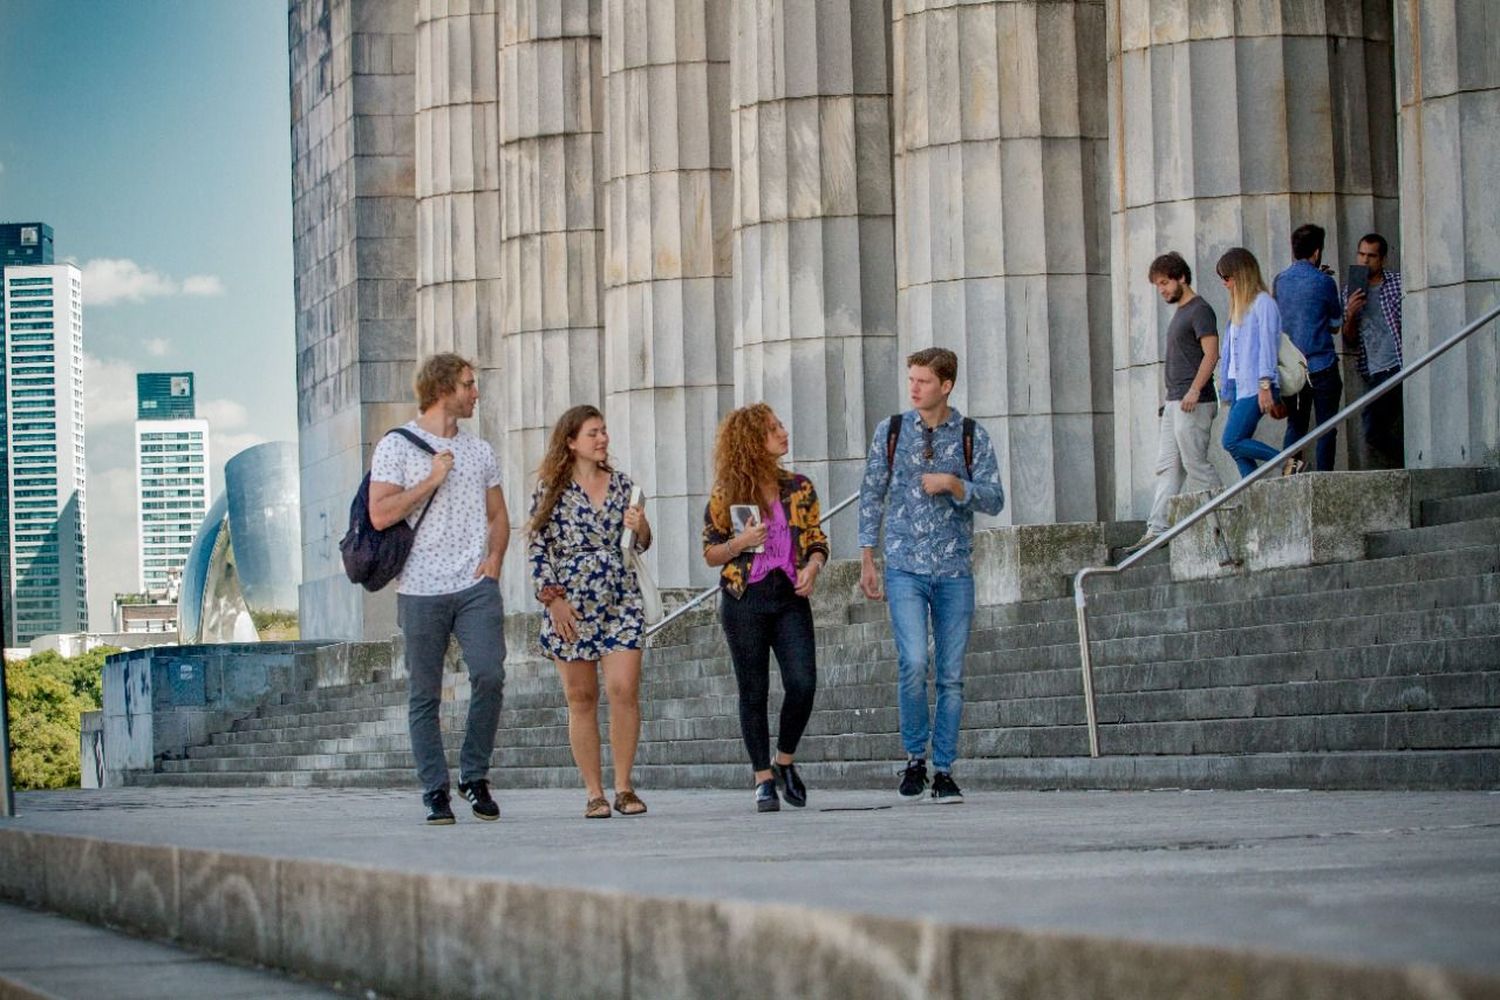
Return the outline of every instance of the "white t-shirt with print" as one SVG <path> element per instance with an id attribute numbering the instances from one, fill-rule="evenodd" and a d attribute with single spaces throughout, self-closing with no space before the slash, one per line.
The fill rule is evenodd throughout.
<path id="1" fill-rule="evenodd" d="M 398 594 L 426 596 L 454 593 L 475 585 L 475 571 L 487 554 L 489 526 L 486 503 L 487 490 L 502 485 L 497 460 L 489 443 L 461 429 L 453 439 L 430 434 L 413 421 L 404 425 L 438 451 L 452 451 L 455 461 L 447 477 L 432 497 L 409 557 L 396 581 Z M 371 464 L 371 481 L 397 485 L 404 490 L 417 485 L 430 475 L 433 457 L 399 434 L 389 433 L 377 444 Z M 420 506 L 406 518 L 414 527 L 424 508 Z"/>

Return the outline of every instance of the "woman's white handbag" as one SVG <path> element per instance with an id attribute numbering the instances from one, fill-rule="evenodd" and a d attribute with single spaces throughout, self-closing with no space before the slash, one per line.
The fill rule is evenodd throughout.
<path id="1" fill-rule="evenodd" d="M 650 625 L 661 621 L 664 616 L 664 609 L 659 590 L 644 561 L 636 550 L 634 532 L 627 529 L 622 533 L 621 544 L 624 564 L 626 569 L 634 573 L 642 596 L 643 613 L 646 623 Z M 643 491 L 638 486 L 633 488 L 628 506 L 642 506 L 644 499 Z"/>
<path id="2" fill-rule="evenodd" d="M 1280 397 L 1284 399 L 1297 395 L 1307 384 L 1309 375 L 1306 357 L 1296 346 L 1288 334 L 1283 331 L 1280 336 L 1277 364 Z"/>

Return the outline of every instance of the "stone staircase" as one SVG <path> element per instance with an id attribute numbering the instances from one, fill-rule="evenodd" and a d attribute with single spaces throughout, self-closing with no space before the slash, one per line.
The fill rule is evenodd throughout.
<path id="1" fill-rule="evenodd" d="M 1308 787 L 1313 788 L 1500 788 L 1500 470 L 1481 470 L 1467 478 L 1463 493 L 1420 500 L 1418 527 L 1369 535 L 1365 560 L 1173 583 L 1165 558 L 1095 585 L 1089 601 L 1103 757 L 1088 758 L 1073 601 L 1068 597 L 978 609 L 968 658 L 959 780 L 974 788 Z M 270 704 L 133 784 L 411 786 L 403 678 L 325 688 Z M 636 775 L 639 787 L 744 787 L 750 778 L 739 736 L 733 677 L 719 628 L 707 612 L 659 638 L 647 654 L 642 690 L 644 721 Z M 901 753 L 895 704 L 896 654 L 882 605 L 856 601 L 818 629 L 820 687 L 816 709 L 799 754 L 810 785 L 877 788 L 891 783 Z M 511 662 L 493 778 L 498 787 L 576 787 L 578 782 L 567 743 L 565 707 L 552 665 L 527 657 Z M 451 672 L 442 721 L 455 765 L 466 695 L 462 674 Z"/>

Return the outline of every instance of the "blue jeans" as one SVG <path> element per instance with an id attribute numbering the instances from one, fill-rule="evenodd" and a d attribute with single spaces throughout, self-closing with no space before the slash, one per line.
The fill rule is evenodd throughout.
<path id="1" fill-rule="evenodd" d="M 1234 459 L 1242 478 L 1254 471 L 1258 463 L 1273 458 L 1280 453 L 1278 449 L 1254 439 L 1253 435 L 1262 415 L 1257 395 L 1236 399 L 1230 409 L 1223 432 L 1222 442 L 1225 449 Z"/>
<path id="2" fill-rule="evenodd" d="M 1342 396 L 1343 385 L 1338 364 L 1334 363 L 1319 371 L 1310 373 L 1307 386 L 1300 393 L 1284 400 L 1287 406 L 1287 425 L 1282 448 L 1292 445 L 1311 429 L 1314 416 L 1317 424 L 1322 424 L 1338 412 Z M 1337 432 L 1334 428 L 1315 441 L 1315 471 L 1333 471 L 1335 463 Z"/>
<path id="3" fill-rule="evenodd" d="M 975 592 L 972 576 L 941 577 L 886 568 L 885 585 L 899 661 L 899 718 L 903 745 L 907 757 L 926 757 L 930 737 L 935 771 L 950 771 L 955 761 L 962 710 L 964 660 L 974 609 Z M 935 714 L 929 715 L 927 692 L 929 620 L 933 637 L 936 696 Z"/>

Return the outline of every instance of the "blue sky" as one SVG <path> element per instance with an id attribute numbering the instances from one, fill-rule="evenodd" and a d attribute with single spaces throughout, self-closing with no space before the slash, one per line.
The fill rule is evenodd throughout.
<path id="1" fill-rule="evenodd" d="M 91 620 L 95 629 L 106 627 L 111 593 L 134 588 L 136 578 L 132 440 L 135 371 L 188 369 L 196 372 L 200 414 L 212 422 L 215 467 L 251 443 L 296 439 L 286 13 L 285 0 L 0 0 L 0 221 L 45 221 L 55 229 L 57 259 L 71 258 L 84 268 Z"/>

